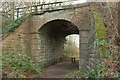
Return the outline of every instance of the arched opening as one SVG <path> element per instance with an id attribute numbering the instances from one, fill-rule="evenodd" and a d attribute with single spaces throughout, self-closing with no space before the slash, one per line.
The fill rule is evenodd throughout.
<path id="1" fill-rule="evenodd" d="M 63 60 L 64 52 L 63 50 L 64 42 L 65 37 L 72 34 L 78 34 L 79 36 L 79 30 L 77 26 L 76 26 L 72 23 L 66 20 L 62 20 L 59 19 L 55 20 L 48 22 L 41 27 L 38 31 L 39 35 L 38 34 L 39 40 L 39 65 L 47 66 L 50 65 L 60 62 Z"/>
<path id="2" fill-rule="evenodd" d="M 71 34 L 73 35 L 69 35 L 64 39 L 66 40 L 64 46 L 64 54 L 66 58 L 65 59 L 65 60 L 71 61 L 73 57 L 74 58 L 75 58 L 75 63 L 80 64 L 78 63 L 79 61 L 79 35 L 77 34 Z M 70 62 L 73 63 L 74 63 L 74 62 Z"/>

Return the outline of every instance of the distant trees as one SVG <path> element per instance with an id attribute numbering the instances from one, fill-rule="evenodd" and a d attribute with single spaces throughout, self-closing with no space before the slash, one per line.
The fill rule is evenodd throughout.
<path id="1" fill-rule="evenodd" d="M 69 57 L 78 57 L 79 55 L 79 49 L 76 45 L 76 38 L 71 37 L 73 36 L 68 36 L 66 44 L 64 45 L 65 47 L 64 46 L 65 55 Z"/>
<path id="2" fill-rule="evenodd" d="M 1 14 L 2 12 L 2 26 L 5 26 L 9 24 L 14 20 L 17 18 L 17 11 L 14 9 L 22 7 L 27 7 L 23 10 L 25 11 L 21 11 L 24 12 L 22 14 L 26 13 L 26 12 L 29 7 L 29 6 L 37 4 L 41 4 L 41 0 L 37 1 L 39 2 L 25 2 L 27 1 L 19 2 L 14 2 L 16 1 L 8 2 L 1 2 L 0 9 Z"/>

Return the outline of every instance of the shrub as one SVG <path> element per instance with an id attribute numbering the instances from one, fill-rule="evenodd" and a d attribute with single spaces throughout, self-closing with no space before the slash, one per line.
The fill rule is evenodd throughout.
<path id="1" fill-rule="evenodd" d="M 20 78 L 20 76 L 24 74 L 24 77 L 26 77 L 31 74 L 33 74 L 32 78 L 33 77 L 37 77 L 41 75 L 41 71 L 42 69 L 40 66 L 39 68 L 35 67 L 34 60 L 30 57 L 28 55 L 21 53 L 17 53 L 12 52 L 8 53 L 5 53 L 1 55 L 2 59 L 3 63 L 2 61 L 3 71 L 5 70 L 3 69 L 8 69 L 9 68 L 11 72 L 16 72 L 18 76 L 14 75 L 14 77 L 16 77 Z M 8 74 L 7 75 L 8 77 L 12 77 Z"/>

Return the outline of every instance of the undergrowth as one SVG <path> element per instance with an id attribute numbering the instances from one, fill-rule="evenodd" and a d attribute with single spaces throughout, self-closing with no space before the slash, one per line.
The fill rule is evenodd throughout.
<path id="1" fill-rule="evenodd" d="M 1 55 L 2 59 L 2 66 L 3 74 L 2 72 L 3 76 L 3 77 L 10 78 L 28 78 L 26 77 L 30 78 L 39 77 L 43 74 L 41 74 L 42 68 L 40 67 L 35 67 L 34 60 L 32 58 L 25 54 L 19 53 L 15 53 L 12 51 L 9 53 L 4 53 Z"/>
<path id="2" fill-rule="evenodd" d="M 9 32 L 13 32 L 17 27 L 20 27 L 18 26 L 22 23 L 23 17 L 22 15 L 21 17 L 15 20 L 10 24 L 4 27 L 6 28 L 1 32 L 4 34 Z"/>
<path id="3" fill-rule="evenodd" d="M 2 26 L 2 36 L 4 39 L 4 36 L 11 32 L 15 32 L 13 31 L 17 30 L 15 29 L 19 27 L 24 19 L 26 19 L 27 16 L 30 16 L 26 14 L 25 15 L 18 18 L 13 21 L 8 25 L 6 26 Z"/>

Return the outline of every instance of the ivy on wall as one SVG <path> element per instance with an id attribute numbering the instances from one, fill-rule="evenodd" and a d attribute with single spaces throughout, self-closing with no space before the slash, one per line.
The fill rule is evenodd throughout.
<path id="1" fill-rule="evenodd" d="M 23 17 L 22 15 L 21 17 L 15 20 L 10 24 L 6 26 L 5 25 L 5 30 L 2 31 L 2 34 L 4 34 L 9 32 L 13 32 L 17 27 L 20 27 L 18 26 L 22 23 Z"/>

